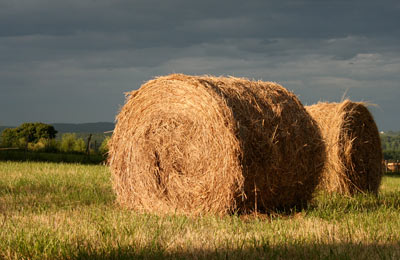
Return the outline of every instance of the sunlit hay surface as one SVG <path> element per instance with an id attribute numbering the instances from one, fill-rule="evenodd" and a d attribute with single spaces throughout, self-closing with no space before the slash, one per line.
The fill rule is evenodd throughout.
<path id="1" fill-rule="evenodd" d="M 296 96 L 279 85 L 271 82 L 250 81 L 246 79 L 173 74 L 148 81 L 138 90 L 130 93 L 117 118 L 117 123 L 110 142 L 109 161 L 113 178 L 113 184 L 119 204 L 138 211 L 195 215 L 210 213 L 221 214 L 236 212 L 264 211 L 277 208 L 300 205 L 311 199 L 314 190 L 319 181 L 325 154 L 321 135 L 316 124 L 308 114 Z"/>
<path id="2" fill-rule="evenodd" d="M 327 157 L 321 187 L 329 192 L 336 192 L 349 195 L 359 192 L 368 192 L 377 193 L 379 188 L 382 176 L 382 153 L 379 133 L 375 122 L 365 103 L 346 100 L 341 103 L 319 103 L 305 108 L 318 123 L 325 141 L 327 150 Z"/>

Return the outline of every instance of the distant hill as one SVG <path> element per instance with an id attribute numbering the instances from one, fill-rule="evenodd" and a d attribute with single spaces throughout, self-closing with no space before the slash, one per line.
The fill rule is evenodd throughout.
<path id="1" fill-rule="evenodd" d="M 388 131 L 386 132 L 380 132 L 381 136 L 400 136 L 400 131 Z"/>
<path id="2" fill-rule="evenodd" d="M 95 123 L 82 123 L 78 124 L 66 123 L 56 123 L 52 124 L 56 130 L 60 133 L 102 133 L 104 132 L 113 130 L 115 126 L 115 124 L 110 122 L 99 122 Z M 0 132 L 7 128 L 14 128 L 17 126 L 0 126 Z"/>
<path id="3" fill-rule="evenodd" d="M 54 123 L 52 124 L 56 130 L 60 133 L 68 133 L 66 132 L 75 133 L 102 133 L 107 131 L 111 131 L 114 129 L 115 125 L 114 123 L 108 122 L 99 122 L 95 123 L 83 123 L 79 124 L 63 123 Z"/>

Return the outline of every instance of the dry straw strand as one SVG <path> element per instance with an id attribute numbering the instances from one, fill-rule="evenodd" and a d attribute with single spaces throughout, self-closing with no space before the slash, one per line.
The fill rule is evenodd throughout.
<path id="1" fill-rule="evenodd" d="M 340 103 L 320 103 L 305 107 L 311 116 L 317 121 L 325 141 L 327 150 L 327 154 L 324 172 L 320 188 L 330 192 L 335 192 L 350 195 L 360 192 L 362 193 L 369 192 L 377 194 L 382 176 L 382 153 L 380 139 L 378 129 L 374 120 L 365 103 L 361 102 L 354 102 L 347 99 Z"/>
<path id="2" fill-rule="evenodd" d="M 298 205 L 309 200 L 319 180 L 322 170 L 324 158 L 324 149 L 321 135 L 316 125 L 295 95 L 276 83 L 256 81 L 231 77 L 193 76 L 173 74 L 148 81 L 139 90 L 131 92 L 117 117 L 117 123 L 110 142 L 109 161 L 113 177 L 113 184 L 120 205 L 139 211 L 159 213 L 173 213 L 190 215 L 213 214 L 224 214 L 237 211 L 244 212 L 254 211 L 256 204 L 258 210 L 268 210 L 273 208 Z"/>

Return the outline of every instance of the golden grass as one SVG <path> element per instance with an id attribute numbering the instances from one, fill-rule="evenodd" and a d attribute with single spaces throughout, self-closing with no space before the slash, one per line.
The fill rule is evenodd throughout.
<path id="1" fill-rule="evenodd" d="M 398 259 L 400 255 L 400 192 L 400 176 L 388 176 L 384 178 L 378 197 L 371 195 L 357 195 L 353 197 L 335 195 L 317 196 L 307 209 L 290 215 L 285 214 L 263 215 L 263 217 L 221 216 L 210 215 L 197 218 L 171 215 L 142 214 L 116 206 L 111 186 L 109 169 L 103 166 L 84 166 L 73 164 L 13 163 L 0 162 L 0 259 L 222 259 L 359 259 Z"/>

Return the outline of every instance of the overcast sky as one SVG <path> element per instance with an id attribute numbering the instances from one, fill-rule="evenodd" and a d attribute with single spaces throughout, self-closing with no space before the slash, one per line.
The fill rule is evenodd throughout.
<path id="1" fill-rule="evenodd" d="M 228 75 L 278 82 L 298 95 L 303 104 L 309 105 L 321 101 L 340 101 L 344 94 L 354 101 L 367 101 L 378 105 L 371 108 L 380 130 L 400 130 L 400 0 L 349 0 L 331 1 L 325 0 L 231 1 L 204 0 L 200 1 L 180 0 L 94 0 L 90 1 L 80 0 L 57 1 L 53 0 L 0 0 L 0 125 L 16 126 L 23 122 L 70 123 L 113 121 L 124 101 L 124 92 L 139 88 L 144 82 L 156 76 L 172 73 Z"/>

